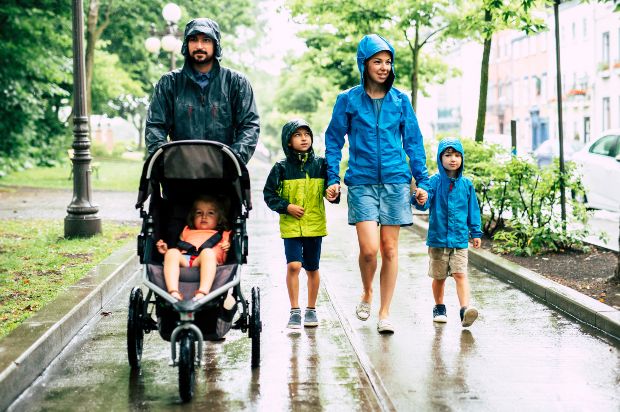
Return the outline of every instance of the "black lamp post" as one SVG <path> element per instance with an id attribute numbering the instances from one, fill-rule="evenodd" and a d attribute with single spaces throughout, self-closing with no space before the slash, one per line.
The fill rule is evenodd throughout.
<path id="1" fill-rule="evenodd" d="M 91 163 L 89 131 L 86 109 L 85 72 L 83 37 L 83 5 L 82 0 L 73 0 L 73 58 L 74 62 L 73 71 L 74 92 L 73 129 L 74 138 L 72 146 L 74 154 L 72 158 L 73 176 L 73 198 L 67 209 L 68 214 L 65 219 L 64 228 L 65 237 L 88 237 L 102 232 L 101 220 L 97 214 L 99 208 L 91 202 L 92 193 L 91 184 Z"/>

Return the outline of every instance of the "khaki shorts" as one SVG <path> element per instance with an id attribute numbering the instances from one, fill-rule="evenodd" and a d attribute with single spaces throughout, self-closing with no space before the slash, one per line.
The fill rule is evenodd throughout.
<path id="1" fill-rule="evenodd" d="M 467 273 L 468 255 L 468 249 L 442 248 L 429 247 L 428 252 L 430 258 L 428 276 L 434 279 L 441 280 L 445 279 L 453 273 Z"/>

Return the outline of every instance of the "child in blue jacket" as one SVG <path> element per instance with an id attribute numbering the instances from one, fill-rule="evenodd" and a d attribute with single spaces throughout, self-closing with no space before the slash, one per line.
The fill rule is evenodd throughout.
<path id="1" fill-rule="evenodd" d="M 432 290 L 436 305 L 433 310 L 433 321 L 443 323 L 447 322 L 446 307 L 443 302 L 446 277 L 451 276 L 455 279 L 457 293 L 460 305 L 460 317 L 463 328 L 470 326 L 478 316 L 477 309 L 469 305 L 470 288 L 467 276 L 468 246 L 469 239 L 472 238 L 474 248 L 479 248 L 481 244 L 481 225 L 480 212 L 473 184 L 469 178 L 463 176 L 464 162 L 464 148 L 457 138 L 446 138 L 440 141 L 437 153 L 438 173 L 430 178 L 427 202 L 422 202 L 412 196 L 411 201 L 418 210 L 429 210 L 429 225 L 427 237 L 428 254 L 430 258 L 428 275 L 432 278 Z"/>

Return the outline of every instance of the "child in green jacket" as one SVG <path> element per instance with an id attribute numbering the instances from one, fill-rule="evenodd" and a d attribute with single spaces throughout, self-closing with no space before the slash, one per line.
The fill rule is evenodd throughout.
<path id="1" fill-rule="evenodd" d="M 299 290 L 299 274 L 302 267 L 307 271 L 308 300 L 304 318 L 304 327 L 318 327 L 318 320 L 316 312 L 316 302 L 320 283 L 319 270 L 322 237 L 327 235 L 325 208 L 323 199 L 325 195 L 327 170 L 325 159 L 314 154 L 312 147 L 313 133 L 308 123 L 300 118 L 286 123 L 282 130 L 282 146 L 286 157 L 275 163 L 266 181 L 263 192 L 265 201 L 271 210 L 280 213 L 280 230 L 284 243 L 287 266 L 286 282 L 291 306 L 288 328 L 296 329 L 301 328 L 301 311 L 298 300 Z M 337 202 L 340 194 L 327 199 L 331 202 Z"/>

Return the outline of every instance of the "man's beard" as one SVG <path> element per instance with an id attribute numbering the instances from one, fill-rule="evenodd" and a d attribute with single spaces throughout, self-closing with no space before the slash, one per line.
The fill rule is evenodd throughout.
<path id="1" fill-rule="evenodd" d="M 202 60 L 198 60 L 192 55 L 189 56 L 190 62 L 195 65 L 207 65 L 213 62 L 214 58 L 214 56 L 205 54 L 206 57 Z"/>

